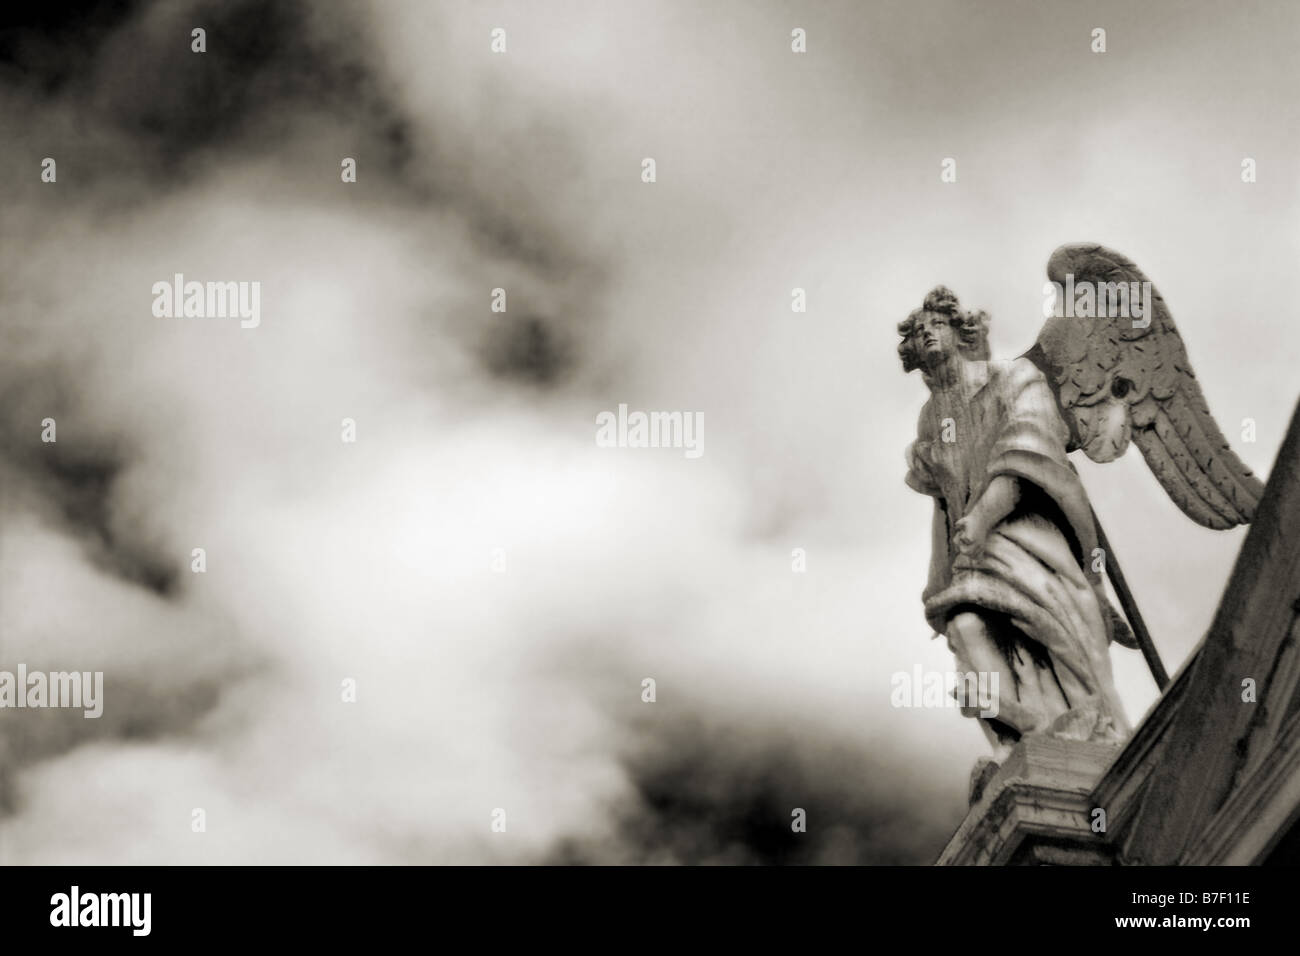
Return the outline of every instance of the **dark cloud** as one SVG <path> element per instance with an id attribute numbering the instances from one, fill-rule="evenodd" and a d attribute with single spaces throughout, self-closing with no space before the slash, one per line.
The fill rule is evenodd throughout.
<path id="1" fill-rule="evenodd" d="M 295 129 L 314 123 L 350 133 L 335 144 L 320 141 L 317 155 L 354 155 L 361 150 L 376 182 L 400 178 L 414 154 L 407 120 L 401 114 L 375 63 L 363 24 L 341 5 L 323 9 L 298 0 L 264 3 L 257 0 L 186 3 L 123 3 L 30 16 L 0 32 L 0 69 L 16 108 L 27 111 L 44 155 L 52 155 L 78 174 L 64 178 L 64 189 L 109 186 L 111 201 L 130 204 L 156 200 L 161 190 L 191 182 L 221 159 L 276 155 L 292 145 Z M 191 29 L 206 30 L 206 53 L 191 50 Z M 337 182 L 338 159 L 322 166 L 321 182 Z"/>
<path id="2" fill-rule="evenodd" d="M 6 714 L 7 718 L 23 723 L 23 733 L 13 733 L 6 751 L 10 769 L 17 769 L 65 754 L 76 747 L 111 740 L 138 743 L 186 734 L 220 702 L 222 684 L 233 676 L 228 674 L 198 676 L 166 687 L 119 672 L 105 674 L 102 693 L 105 706 L 101 717 L 87 720 L 79 709 L 51 709 L 14 711 Z M 37 660 L 25 661 L 28 672 L 71 670 L 64 662 L 41 663 Z"/>
<path id="3" fill-rule="evenodd" d="M 94 53 L 109 35 L 145 5 L 141 0 L 49 0 L 43 3 L 14 5 L 6 9 L 0 27 L 0 83 L 43 98 L 57 95 L 86 73 Z"/>
<path id="4" fill-rule="evenodd" d="M 965 810 L 931 782 L 911 775 L 900 752 L 886 752 L 856 736 L 797 721 L 776 726 L 764 719 L 714 712 L 644 722 L 628 738 L 635 742 L 620 761 L 635 789 L 635 798 L 610 809 L 616 825 L 613 838 L 596 840 L 575 835 L 560 839 L 545 862 L 561 864 L 932 864 Z M 796 807 L 806 811 L 806 833 L 795 832 L 791 825 Z"/>
<path id="5" fill-rule="evenodd" d="M 280 192 L 326 209 L 342 202 L 379 212 L 420 209 L 433 219 L 460 223 L 474 262 L 487 273 L 526 277 L 527 282 L 563 291 L 564 309 L 476 329 L 462 339 L 494 377 L 534 386 L 558 385 L 578 366 L 580 334 L 601 320 L 594 309 L 609 279 L 607 263 L 574 232 L 571 210 L 545 184 L 573 182 L 584 166 L 569 122 L 507 103 L 501 109 L 510 119 L 482 129 L 466 127 L 450 113 L 417 116 L 406 106 L 362 15 L 342 5 L 324 6 L 303 1 L 197 0 L 178 3 L 121 3 L 99 11 L 60 6 L 60 16 L 30 16 L 5 30 L 1 68 L 12 81 L 1 95 L 11 108 L 7 136 L 31 144 L 0 159 L 0 164 L 41 214 L 25 225 L 31 237 L 57 234 L 84 224 L 91 209 L 105 231 L 173 193 L 192 194 L 207 187 L 205 176 L 261 161 Z M 59 163 L 58 191 L 53 191 L 32 172 L 46 155 Z M 345 193 L 339 188 L 339 161 L 345 156 L 357 159 L 359 181 Z M 207 31 L 207 53 L 191 52 L 189 31 L 199 25 Z M 449 84 L 457 81 L 453 68 L 434 63 Z"/>
<path id="6" fill-rule="evenodd" d="M 573 354 L 570 342 L 563 339 L 555 324 L 537 316 L 514 319 L 503 315 L 486 338 L 484 359 L 489 370 L 495 375 L 505 380 L 540 386 L 558 385 L 572 368 Z"/>
<path id="7" fill-rule="evenodd" d="M 43 514 L 80 542 L 88 559 L 100 569 L 166 599 L 178 597 L 180 577 L 177 560 L 141 535 L 141 529 L 120 520 L 113 506 L 116 484 L 136 454 L 124 430 L 106 428 L 104 421 L 79 398 L 73 362 L 50 359 L 28 366 L 21 365 L 11 354 L 0 360 L 0 476 L 11 494 L 29 504 L 34 496 L 43 503 Z M 56 441 L 43 441 L 43 421 L 53 418 Z"/>

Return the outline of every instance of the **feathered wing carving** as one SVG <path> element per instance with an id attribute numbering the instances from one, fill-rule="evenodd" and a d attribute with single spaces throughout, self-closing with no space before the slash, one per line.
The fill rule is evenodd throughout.
<path id="1" fill-rule="evenodd" d="M 1132 439 L 1170 498 L 1194 521 L 1209 528 L 1224 529 L 1252 521 L 1263 486 L 1231 449 L 1208 408 L 1171 315 L 1153 285 L 1150 289 L 1150 314 L 1134 318 L 1142 299 L 1136 296 L 1125 317 L 1112 313 L 1103 317 L 1058 316 L 1047 319 L 1035 345 L 1025 356 L 1039 366 L 1052 386 L 1074 442 L 1089 458 L 1103 463 L 1121 455 Z M 1090 282 L 1104 302 L 1119 289 L 1106 283 L 1126 283 L 1128 292 L 1140 290 L 1147 277 L 1126 257 L 1097 244 L 1059 246 L 1048 263 L 1048 277 L 1062 289 Z"/>

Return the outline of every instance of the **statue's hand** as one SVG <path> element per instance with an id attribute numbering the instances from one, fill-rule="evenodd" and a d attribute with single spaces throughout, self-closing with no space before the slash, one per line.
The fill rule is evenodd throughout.
<path id="1" fill-rule="evenodd" d="M 963 557 L 972 560 L 977 559 L 983 555 L 985 544 L 989 530 L 988 524 L 980 510 L 975 509 L 956 523 L 954 537 L 954 543 L 959 557 Z"/>

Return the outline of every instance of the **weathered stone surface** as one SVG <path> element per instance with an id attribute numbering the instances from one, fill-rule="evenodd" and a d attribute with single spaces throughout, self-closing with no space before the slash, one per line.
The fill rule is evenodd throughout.
<path id="1" fill-rule="evenodd" d="M 1110 848 L 1103 834 L 1093 830 L 1095 804 L 1090 793 L 1121 748 L 1116 744 L 1063 739 L 1045 734 L 1028 734 L 1015 746 L 1007 759 L 988 780 L 980 796 L 938 860 L 936 865 L 989 865 L 1014 864 L 1094 865 L 1111 863 Z"/>
<path id="2" fill-rule="evenodd" d="M 1300 652 L 1297 647 L 1300 588 L 1300 409 L 1293 419 L 1211 628 L 1185 671 L 1185 687 L 1168 707 L 1171 713 L 1142 770 L 1150 783 L 1130 797 L 1137 801 L 1123 832 L 1121 857 L 1126 863 L 1159 865 L 1194 862 L 1220 862 L 1261 857 L 1300 803 L 1296 736 L 1300 729 L 1290 707 L 1300 689 Z M 1272 822 L 1261 830 L 1244 824 L 1262 815 Z"/>

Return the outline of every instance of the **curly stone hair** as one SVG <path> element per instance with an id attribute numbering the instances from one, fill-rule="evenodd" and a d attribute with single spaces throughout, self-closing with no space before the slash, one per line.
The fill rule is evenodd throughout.
<path id="1" fill-rule="evenodd" d="M 906 373 L 921 367 L 920 355 L 913 336 L 917 321 L 928 314 L 938 314 L 946 318 L 956 332 L 959 352 L 969 360 L 985 360 L 989 359 L 988 336 L 989 314 L 984 311 L 962 311 L 955 293 L 943 286 L 937 286 L 925 297 L 922 307 L 913 311 L 906 319 L 898 324 L 897 329 L 902 338 L 898 351 Z"/>

